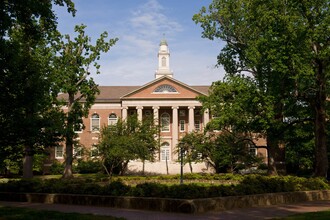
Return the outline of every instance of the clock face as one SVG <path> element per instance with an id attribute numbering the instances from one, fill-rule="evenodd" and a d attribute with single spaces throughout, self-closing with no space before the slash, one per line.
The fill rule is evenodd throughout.
<path id="1" fill-rule="evenodd" d="M 161 85 L 154 90 L 154 92 L 159 93 L 177 93 L 177 90 L 173 87 L 169 85 L 165 84 L 163 85 Z"/>

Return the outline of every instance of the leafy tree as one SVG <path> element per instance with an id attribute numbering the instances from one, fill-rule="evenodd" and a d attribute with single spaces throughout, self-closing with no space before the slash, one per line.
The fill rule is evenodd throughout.
<path id="1" fill-rule="evenodd" d="M 245 135 L 235 132 L 223 129 L 219 132 L 215 133 L 208 132 L 207 134 L 193 132 L 188 134 L 181 139 L 179 146 L 185 150 L 185 158 L 184 162 L 190 164 L 190 168 L 192 162 L 199 162 L 204 161 L 214 169 L 216 173 L 225 172 L 235 172 L 241 169 L 245 168 L 249 168 L 253 165 L 260 163 L 262 158 L 260 158 L 255 155 L 250 154 L 248 149 L 250 145 L 255 147 L 251 137 L 250 139 Z"/>
<path id="2" fill-rule="evenodd" d="M 203 133 L 199 132 L 191 132 L 186 135 L 182 138 L 180 140 L 178 147 L 177 153 L 180 155 L 182 149 L 184 152 L 184 164 L 188 163 L 190 168 L 191 173 L 193 173 L 192 164 L 194 162 L 201 162 L 202 158 L 200 154 L 200 149 L 201 151 L 204 147 L 206 143 L 206 137 Z"/>
<path id="3" fill-rule="evenodd" d="M 295 115 L 289 115 L 288 109 L 302 106 L 309 107 L 312 113 L 309 117 L 314 119 L 314 130 L 316 154 L 315 176 L 325 176 L 328 168 L 326 141 L 326 114 L 325 107 L 326 103 L 329 60 L 329 41 L 328 34 L 330 17 L 329 12 L 329 2 L 325 0 L 311 1 L 287 1 L 275 0 L 269 1 L 251 0 L 228 1 L 222 0 L 213 0 L 207 11 L 205 7 L 193 19 L 201 24 L 204 31 L 202 36 L 210 39 L 219 38 L 227 43 L 218 57 L 218 62 L 223 65 L 229 74 L 239 74 L 248 72 L 257 81 L 259 90 L 266 92 L 268 97 L 273 97 L 273 119 L 276 123 L 267 129 L 267 142 L 272 158 L 283 138 L 283 122 L 285 118 L 290 117 L 295 118 Z M 276 173 L 275 166 L 272 173 Z"/>
<path id="4" fill-rule="evenodd" d="M 101 129 L 101 140 L 99 144 L 100 157 L 102 158 L 103 165 L 111 179 L 111 177 L 115 168 L 120 168 L 120 172 L 123 174 L 127 167 L 127 165 L 131 160 L 140 159 L 144 162 L 146 160 L 153 161 L 155 152 L 159 149 L 157 140 L 155 138 L 158 133 L 158 126 L 153 125 L 152 118 L 148 118 L 140 122 L 135 115 L 131 115 L 124 121 L 120 119 L 115 125 L 110 125 Z"/>
<path id="5" fill-rule="evenodd" d="M 212 113 L 215 116 L 207 126 L 208 131 L 217 130 L 224 132 L 221 136 L 223 140 L 227 140 L 228 142 L 227 146 L 234 146 L 237 138 L 234 137 L 240 137 L 239 139 L 247 141 L 253 144 L 252 136 L 257 134 L 261 137 L 267 137 L 269 129 L 276 124 L 277 121 L 274 121 L 273 101 L 272 97 L 259 90 L 258 85 L 251 77 L 229 75 L 222 81 L 213 82 L 208 96 L 203 96 L 199 98 L 205 108 L 209 108 Z M 268 154 L 268 163 L 270 172 L 272 172 L 274 165 L 274 161 L 272 157 L 273 153 L 269 153 L 272 149 L 267 146 Z M 230 138 L 232 139 L 230 144 Z M 239 140 L 238 143 L 242 143 Z M 243 149 L 241 146 L 239 149 Z"/>
<path id="6" fill-rule="evenodd" d="M 54 65 L 57 69 L 57 77 L 55 82 L 54 91 L 66 94 L 65 106 L 67 107 L 64 127 L 66 131 L 64 135 L 66 148 L 65 153 L 65 167 L 63 175 L 64 178 L 68 178 L 72 177 L 73 147 L 75 135 L 75 130 L 80 130 L 82 123 L 82 117 L 87 117 L 90 108 L 94 102 L 95 96 L 99 91 L 97 85 L 90 76 L 90 66 L 94 65 L 97 75 L 100 67 L 97 62 L 100 58 L 101 52 L 108 52 L 110 48 L 115 44 L 118 39 L 117 38 L 106 41 L 108 35 L 107 32 L 102 33 L 99 39 L 97 39 L 95 45 L 90 44 L 91 39 L 85 34 L 85 25 L 77 25 L 74 30 L 78 35 L 72 40 L 69 35 L 61 36 L 56 44 L 54 45 L 59 56 L 55 58 Z"/>
<path id="7" fill-rule="evenodd" d="M 6 154 L 0 157 L 11 157 L 6 153 L 16 152 L 20 150 L 22 145 L 24 147 L 23 172 L 23 177 L 28 178 L 32 177 L 32 155 L 43 145 L 48 142 L 47 137 L 51 137 L 45 132 L 49 125 L 49 116 L 53 111 L 51 107 L 49 72 L 50 62 L 48 58 L 52 55 L 47 48 L 51 38 L 52 32 L 56 30 L 56 17 L 52 9 L 52 3 L 63 6 L 65 3 L 68 7 L 68 11 L 74 13 L 73 3 L 69 0 L 41 1 L 36 2 L 31 0 L 23 1 L 14 1 L 6 0 L 0 2 L 0 15 L 1 19 L 0 30 L 0 86 L 1 98 L 0 116 L 1 138 L 0 143 L 1 147 L 11 148 L 10 152 L 6 150 L 0 152 Z"/>

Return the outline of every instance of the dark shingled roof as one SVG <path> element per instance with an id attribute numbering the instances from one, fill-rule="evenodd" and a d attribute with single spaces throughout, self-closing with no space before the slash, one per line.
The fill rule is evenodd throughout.
<path id="1" fill-rule="evenodd" d="M 120 98 L 125 95 L 140 88 L 142 86 L 99 86 L 100 94 L 96 95 L 96 99 L 95 102 L 120 102 Z M 210 86 L 189 86 L 192 88 L 202 93 L 207 94 Z M 67 99 L 67 95 L 65 94 L 60 94 L 59 96 L 60 100 L 62 98 Z"/>

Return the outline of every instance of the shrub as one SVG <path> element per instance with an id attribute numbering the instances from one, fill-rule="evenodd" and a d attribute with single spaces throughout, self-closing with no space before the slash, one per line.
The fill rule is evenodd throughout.
<path id="1" fill-rule="evenodd" d="M 64 164 L 59 162 L 55 160 L 52 164 L 50 168 L 50 174 L 53 175 L 63 174 L 64 168 Z"/>
<path id="2" fill-rule="evenodd" d="M 131 194 L 132 196 L 143 197 L 167 197 L 168 191 L 169 191 L 167 185 L 155 183 L 142 183 L 144 184 L 139 184 L 131 190 Z"/>
<path id="3" fill-rule="evenodd" d="M 116 181 L 114 181 L 107 185 L 103 187 L 103 194 L 107 195 L 116 196 L 123 196 L 127 194 L 130 191 L 131 187 L 123 183 L 122 181 L 118 180 Z"/>
<path id="4" fill-rule="evenodd" d="M 78 160 L 78 163 L 76 168 L 78 173 L 83 174 L 94 173 L 98 173 L 103 171 L 103 169 L 102 165 L 100 161 L 88 160 L 89 161 Z"/>
<path id="5" fill-rule="evenodd" d="M 187 199 L 218 197 L 243 195 L 282 192 L 288 192 L 306 190 L 319 190 L 330 189 L 329 185 L 325 179 L 319 178 L 306 178 L 290 176 L 274 176 L 248 175 L 243 177 L 242 181 L 238 184 L 224 185 L 214 185 L 197 183 L 177 185 L 166 185 L 153 182 L 138 184 L 134 187 L 126 185 L 120 180 L 112 182 L 102 187 L 93 179 L 74 178 L 72 179 L 49 179 L 43 180 L 39 179 L 12 181 L 0 184 L 0 191 L 5 192 L 22 192 L 57 193 L 80 194 L 108 195 L 117 196 L 157 197 Z"/>

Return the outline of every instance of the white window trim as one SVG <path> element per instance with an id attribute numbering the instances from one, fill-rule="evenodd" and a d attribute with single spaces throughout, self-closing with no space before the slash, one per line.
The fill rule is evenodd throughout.
<path id="1" fill-rule="evenodd" d="M 91 148 L 90 157 L 93 158 L 98 158 L 99 156 L 99 148 L 95 145 L 97 144 L 93 144 Z M 94 149 L 95 150 L 96 149 L 97 151 L 97 155 L 95 156 L 92 155 Z"/>
<path id="2" fill-rule="evenodd" d="M 168 142 L 164 142 L 161 146 L 160 151 L 160 161 L 164 161 L 162 162 L 166 161 L 166 158 L 168 162 L 169 160 L 170 162 L 171 158 L 170 146 Z M 164 157 L 162 156 L 164 155 Z M 164 154 L 163 153 L 164 151 Z"/>
<path id="3" fill-rule="evenodd" d="M 171 128 L 171 118 L 169 113 L 165 112 L 163 113 L 162 113 L 160 117 L 161 127 L 161 132 L 170 132 L 171 130 L 170 126 Z M 163 115 L 166 115 L 164 114 L 168 115 L 169 122 L 168 123 L 168 130 L 163 130 L 163 126 L 162 123 L 163 125 L 162 121 L 163 123 L 162 117 L 163 119 Z"/>
<path id="4" fill-rule="evenodd" d="M 180 120 L 179 122 L 180 130 L 179 128 L 180 132 L 184 132 L 185 130 L 185 120 Z M 182 130 L 182 126 L 183 124 L 183 128 Z M 182 122 L 183 122 L 183 123 L 182 124 Z"/>
<path id="5" fill-rule="evenodd" d="M 74 146 L 73 151 L 73 155 L 77 158 L 82 158 L 82 152 L 83 148 L 79 145 L 78 146 Z M 81 152 L 80 155 L 78 155 L 76 154 L 80 151 Z M 80 150 L 77 152 L 76 149 Z"/>
<path id="6" fill-rule="evenodd" d="M 115 114 L 110 114 L 108 117 L 108 125 L 115 125 L 118 121 L 118 116 Z M 115 118 L 110 118 L 110 115 L 114 115 L 117 117 Z"/>
<path id="7" fill-rule="evenodd" d="M 64 155 L 64 147 L 62 146 L 55 146 L 55 158 L 58 159 L 63 159 Z M 58 150 L 56 149 L 61 148 L 62 148 L 62 156 L 57 156 L 57 152 Z"/>
<path id="8" fill-rule="evenodd" d="M 196 131 L 200 131 L 201 129 L 201 125 L 200 120 L 194 120 L 194 128 Z M 198 124 L 198 129 L 197 127 Z M 199 123 L 196 123 L 197 122 Z"/>
<path id="9" fill-rule="evenodd" d="M 99 133 L 100 131 L 100 119 L 101 119 L 99 115 L 100 114 L 94 113 L 91 117 L 90 126 L 91 132 L 94 133 Z M 98 130 L 93 130 L 93 120 L 95 120 L 98 119 Z M 93 118 L 93 115 L 98 115 L 98 118 Z"/>

